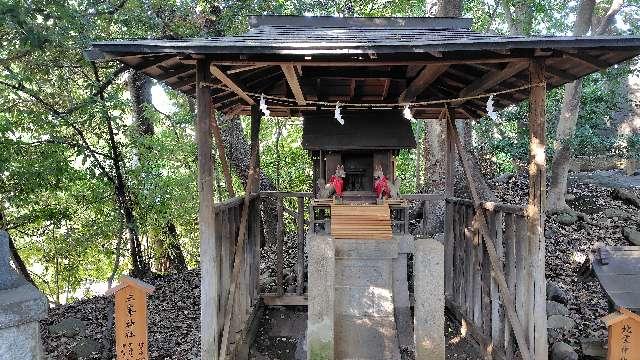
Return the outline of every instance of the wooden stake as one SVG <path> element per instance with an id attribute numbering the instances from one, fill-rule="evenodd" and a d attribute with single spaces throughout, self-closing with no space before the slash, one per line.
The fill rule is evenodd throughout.
<path id="1" fill-rule="evenodd" d="M 478 218 L 478 224 L 485 238 L 484 242 L 490 259 L 492 270 L 492 275 L 496 280 L 514 333 L 520 350 L 521 354 L 523 360 L 533 360 L 532 356 L 528 346 L 525 333 L 520 320 L 516 312 L 513 298 L 510 289 L 508 289 L 503 269 L 502 261 L 498 257 L 495 247 L 495 238 L 489 230 L 487 221 L 477 187 L 474 180 L 471 176 L 471 166 L 468 155 L 465 148 L 461 144 L 458 134 L 452 119 L 448 116 L 448 129 L 456 145 L 474 203 L 474 208 Z"/>
<path id="2" fill-rule="evenodd" d="M 210 91 L 208 87 L 200 86 L 204 82 L 208 82 L 210 78 L 208 68 L 208 61 L 204 59 L 198 59 L 196 65 L 196 83 L 197 117 L 196 132 L 198 148 L 199 233 L 200 237 L 201 281 L 201 349 L 202 359 L 211 360 L 218 360 L 218 271 L 217 271 L 219 259 L 217 260 L 215 223 L 213 201 L 213 173 L 212 152 L 210 128 L 210 117 L 212 110 Z"/>
<path id="3" fill-rule="evenodd" d="M 233 188 L 233 184 L 228 161 L 225 153 L 224 144 L 222 138 L 221 133 L 216 117 L 215 113 L 211 113 L 211 126 L 217 148 L 220 161 L 222 166 L 225 185 L 229 198 L 235 198 L 235 192 Z"/>
<path id="4" fill-rule="evenodd" d="M 235 295 L 237 291 L 240 274 L 244 255 L 244 247 L 247 236 L 248 219 L 250 200 L 250 193 L 256 189 L 256 181 L 258 178 L 257 174 L 258 170 L 256 166 L 259 158 L 259 150 L 258 137 L 260 122 L 260 110 L 252 112 L 257 116 L 252 116 L 251 141 L 251 156 L 243 206 L 243 210 L 235 250 L 233 271 L 227 301 L 227 307 L 225 310 L 225 318 L 222 341 L 220 351 L 220 359 L 226 359 L 228 351 L 228 346 L 231 321 L 233 314 Z"/>
<path id="5" fill-rule="evenodd" d="M 533 317 L 530 321 L 530 335 L 533 341 L 531 345 L 535 350 L 535 360 L 546 360 L 548 351 L 547 336 L 546 297 L 545 260 L 544 216 L 546 193 L 546 182 L 545 127 L 546 123 L 545 102 L 546 86 L 533 86 L 530 90 L 529 119 L 530 137 L 529 194 L 527 210 L 527 240 L 532 261 L 532 275 L 534 284 L 533 291 Z M 529 67 L 530 80 L 531 84 L 540 84 L 545 82 L 544 61 L 533 60 Z"/>

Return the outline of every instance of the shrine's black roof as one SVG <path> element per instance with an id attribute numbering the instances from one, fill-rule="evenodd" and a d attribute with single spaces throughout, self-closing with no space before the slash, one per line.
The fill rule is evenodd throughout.
<path id="1" fill-rule="evenodd" d="M 317 101 L 352 103 L 391 103 L 445 99 L 509 90 L 528 84 L 527 64 L 533 57 L 545 62 L 547 73 L 547 86 L 555 87 L 634 57 L 640 53 L 640 37 L 618 36 L 555 37 L 551 36 L 521 37 L 479 33 L 470 30 L 471 20 L 454 18 L 355 18 L 276 16 L 249 17 L 250 31 L 240 36 L 176 40 L 124 40 L 95 42 L 84 53 L 90 61 L 114 59 L 192 96 L 195 92 L 195 59 L 206 58 L 229 77 L 249 97 L 257 101 L 256 93 L 292 99 L 294 94 L 288 81 L 292 75 L 297 76 L 303 98 L 310 102 Z M 212 93 L 215 107 L 225 112 L 249 113 L 248 101 L 221 81 L 213 81 L 219 85 Z M 274 115 L 288 116 L 314 109 L 314 105 L 290 100 L 270 103 Z M 474 99 L 459 104 L 458 115 L 474 118 L 484 115 L 486 99 Z M 528 98 L 528 88 L 495 95 L 495 108 L 499 109 Z M 414 106 L 414 117 L 419 118 L 437 118 L 442 105 Z M 287 66 L 293 66 L 288 79 L 283 70 Z M 403 98 L 409 88 L 412 100 Z"/>

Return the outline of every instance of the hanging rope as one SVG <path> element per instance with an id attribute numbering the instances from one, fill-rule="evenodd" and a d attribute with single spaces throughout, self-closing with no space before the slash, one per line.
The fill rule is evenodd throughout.
<path id="1" fill-rule="evenodd" d="M 384 108 L 394 108 L 400 106 L 408 106 L 431 105 L 464 102 L 471 100 L 486 98 L 493 96 L 515 92 L 527 89 L 534 87 L 545 86 L 545 82 L 525 85 L 518 87 L 490 93 L 485 93 L 471 96 L 437 100 L 413 102 L 385 103 L 365 103 L 333 102 L 306 100 L 307 105 L 316 105 L 316 106 L 334 109 L 338 105 L 341 107 L 361 107 Z M 246 94 L 256 98 L 262 98 L 270 101 L 274 103 L 279 103 L 286 105 L 290 108 L 305 108 L 309 106 L 301 106 L 291 105 L 291 103 L 297 103 L 296 99 L 246 92 Z M 226 91 L 234 91 L 227 87 L 217 84 L 203 82 L 200 86 L 209 86 L 207 87 L 222 89 Z"/>

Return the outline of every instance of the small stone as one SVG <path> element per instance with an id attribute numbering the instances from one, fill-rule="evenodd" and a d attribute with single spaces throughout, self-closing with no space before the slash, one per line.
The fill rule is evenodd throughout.
<path id="1" fill-rule="evenodd" d="M 576 198 L 577 197 L 573 194 L 569 194 L 569 193 L 565 195 L 565 200 L 568 201 L 574 201 Z"/>
<path id="2" fill-rule="evenodd" d="M 601 359 L 606 359 L 607 353 L 605 346 L 605 341 L 601 339 L 593 338 L 581 339 L 581 348 L 584 355 L 590 358 Z"/>
<path id="3" fill-rule="evenodd" d="M 558 315 L 569 315 L 569 309 L 564 305 L 560 303 L 553 301 L 547 301 L 546 307 L 547 315 L 547 316 Z"/>
<path id="4" fill-rule="evenodd" d="M 556 216 L 556 220 L 559 224 L 566 225 L 571 225 L 575 223 L 578 219 L 577 215 L 574 214 L 569 212 L 561 212 Z"/>
<path id="5" fill-rule="evenodd" d="M 80 359 L 86 358 L 90 357 L 93 353 L 100 351 L 100 345 L 96 341 L 83 337 L 73 346 L 72 350 L 75 355 Z"/>
<path id="6" fill-rule="evenodd" d="M 578 355 L 571 346 L 563 342 L 555 342 L 551 349 L 551 355 L 550 360 L 578 360 Z"/>
<path id="7" fill-rule="evenodd" d="M 547 322 L 547 327 L 551 329 L 564 329 L 569 330 L 574 328 L 576 324 L 574 320 L 568 316 L 560 315 L 553 315 L 548 317 Z"/>
<path id="8" fill-rule="evenodd" d="M 546 288 L 547 296 L 547 300 L 554 301 L 566 305 L 569 303 L 569 297 L 566 291 L 560 288 L 558 285 L 551 281 L 548 281 Z"/>
<path id="9" fill-rule="evenodd" d="M 503 184 L 508 182 L 512 179 L 514 175 L 510 173 L 504 173 L 494 178 L 494 182 L 497 184 Z"/>
<path id="10" fill-rule="evenodd" d="M 637 246 L 640 246 L 640 231 L 639 231 L 632 227 L 624 227 L 622 231 L 624 238 L 628 240 L 628 241 Z"/>
<path id="11" fill-rule="evenodd" d="M 55 324 L 48 327 L 49 332 L 54 335 L 61 335 L 67 337 L 74 337 L 78 335 L 85 335 L 85 326 L 84 322 L 76 318 L 70 317 L 71 318 L 66 318 Z"/>

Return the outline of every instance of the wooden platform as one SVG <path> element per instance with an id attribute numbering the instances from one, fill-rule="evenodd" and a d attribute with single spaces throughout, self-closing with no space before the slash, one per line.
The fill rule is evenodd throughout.
<path id="1" fill-rule="evenodd" d="M 360 239 L 391 240 L 392 234 L 389 204 L 375 205 L 341 205 L 331 204 L 331 234 L 334 239 Z"/>

